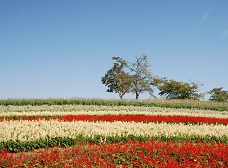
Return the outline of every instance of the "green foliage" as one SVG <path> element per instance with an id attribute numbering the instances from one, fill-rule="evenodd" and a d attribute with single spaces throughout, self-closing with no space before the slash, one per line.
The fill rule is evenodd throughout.
<path id="1" fill-rule="evenodd" d="M 132 77 L 132 81 L 131 92 L 136 94 L 136 99 L 138 100 L 140 94 L 145 92 L 149 92 L 152 96 L 153 90 L 151 87 L 152 76 L 149 69 L 150 65 L 148 63 L 146 54 L 141 57 L 136 57 L 136 62 L 134 63 L 130 63 L 128 66 L 132 73 L 134 74 L 130 77 Z"/>
<path id="2" fill-rule="evenodd" d="M 126 61 L 119 57 L 113 57 L 113 61 L 114 59 L 116 61 L 111 69 L 107 71 L 107 72 L 103 78 L 102 76 L 102 84 L 104 84 L 108 87 L 107 92 L 114 92 L 119 94 L 121 100 L 123 98 L 124 94 L 131 92 L 136 94 L 136 99 L 138 100 L 140 94 L 145 92 L 149 92 L 152 96 L 153 90 L 151 87 L 152 76 L 149 70 L 150 65 L 148 63 L 146 54 L 141 57 L 136 57 L 136 62 L 134 63 L 127 63 Z M 128 68 L 133 74 L 126 73 L 123 69 Z"/>
<path id="3" fill-rule="evenodd" d="M 74 139 L 66 137 L 58 137 L 52 138 L 48 137 L 45 139 L 41 139 L 34 141 L 23 142 L 17 141 L 13 141 L 1 142 L 0 145 L 0 152 L 5 149 L 9 152 L 13 153 L 20 152 L 25 152 L 30 151 L 36 149 L 46 148 L 61 147 L 68 147 L 72 146 L 76 144 L 85 143 L 93 143 L 97 144 L 102 143 L 126 142 L 133 140 L 139 141 L 140 142 L 144 142 L 152 140 L 158 141 L 169 142 L 167 141 L 180 142 L 184 141 L 187 142 L 196 142 L 200 140 L 202 142 L 207 142 L 228 143 L 228 138 L 227 136 L 219 137 L 221 138 L 210 136 L 206 137 L 194 136 L 177 136 L 169 137 L 162 135 L 154 137 L 144 136 L 137 136 L 133 135 L 123 136 L 114 136 L 104 137 L 99 135 L 95 135 L 92 139 L 92 137 L 86 137 L 82 135 L 80 135 L 74 138 Z"/>
<path id="4" fill-rule="evenodd" d="M 160 90 L 159 95 L 164 96 L 162 95 L 166 96 L 166 99 L 192 99 L 196 100 L 203 97 L 203 94 L 196 93 L 198 92 L 199 85 L 197 83 L 193 82 L 190 83 L 180 82 L 173 80 L 168 80 L 164 79 L 157 82 L 159 92 Z"/>
<path id="5" fill-rule="evenodd" d="M 21 142 L 19 141 L 13 141 L 1 142 L 0 145 L 0 151 L 4 149 L 7 149 L 9 153 L 10 152 L 14 153 L 15 152 L 25 152 L 30 151 L 36 149 L 46 148 L 61 147 L 66 147 L 73 146 L 77 137 L 75 140 L 71 138 L 65 137 L 59 137 L 51 138 L 47 137 L 46 139 L 41 139 L 34 141 Z M 80 136 L 79 137 L 80 139 Z"/>
<path id="6" fill-rule="evenodd" d="M 111 92 L 118 93 L 121 100 L 125 94 L 130 92 L 130 88 L 132 81 L 131 76 L 123 70 L 126 65 L 126 61 L 119 57 L 113 57 L 113 61 L 114 60 L 116 61 L 111 69 L 108 70 L 104 77 L 103 76 L 101 80 L 103 85 L 104 84 L 108 87 L 107 92 Z"/>
<path id="7" fill-rule="evenodd" d="M 228 101 L 228 91 L 221 90 L 224 88 L 222 87 L 218 88 L 215 88 L 211 90 L 208 92 L 211 96 L 209 100 L 211 101 L 226 102 Z"/>
<path id="8" fill-rule="evenodd" d="M 49 106 L 54 105 L 86 105 L 107 106 L 140 106 L 151 107 L 156 106 L 154 107 L 171 108 L 187 108 L 191 109 L 192 108 L 204 110 L 205 110 L 228 111 L 228 104 L 226 103 L 204 101 L 192 100 L 171 99 L 169 100 L 158 99 L 144 100 L 137 101 L 131 100 L 116 100 L 96 99 L 8 99 L 4 100 L 0 100 L 0 106 L 23 106 L 30 105 L 34 106 L 47 105 Z"/>

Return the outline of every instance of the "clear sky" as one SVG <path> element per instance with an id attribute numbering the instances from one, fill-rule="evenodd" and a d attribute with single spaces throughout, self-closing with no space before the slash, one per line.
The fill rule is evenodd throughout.
<path id="1" fill-rule="evenodd" d="M 184 82 L 195 81 L 205 85 L 199 88 L 202 93 L 217 87 L 222 87 L 228 91 L 228 0 L 222 0 L 0 0 L 0 99 L 15 98 L 103 98 L 111 99 L 118 98 L 118 94 L 105 92 L 107 88 L 101 83 L 101 78 L 113 64 L 112 57 L 117 56 L 134 63 L 136 56 L 148 55 L 148 60 L 152 67 L 151 71 L 153 75 Z M 134 98 L 135 96 L 130 93 L 125 98 Z M 146 93 L 140 98 L 150 98 Z"/>

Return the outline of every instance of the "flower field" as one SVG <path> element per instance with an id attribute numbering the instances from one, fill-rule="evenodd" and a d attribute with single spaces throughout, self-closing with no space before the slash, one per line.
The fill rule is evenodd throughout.
<path id="1" fill-rule="evenodd" d="M 155 107 L 109 106 L 64 105 L 42 106 L 30 106 L 0 106 L 0 167 L 228 167 L 228 112 L 224 111 L 220 112 L 211 110 L 181 109 Z"/>

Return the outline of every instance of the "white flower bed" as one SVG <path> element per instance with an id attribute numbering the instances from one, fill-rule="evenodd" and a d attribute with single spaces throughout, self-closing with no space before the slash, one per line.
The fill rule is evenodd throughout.
<path id="1" fill-rule="evenodd" d="M 72 105 L 68 105 L 60 106 L 54 105 L 56 106 L 0 106 L 0 117 L 8 116 L 12 115 L 17 116 L 27 115 L 25 116 L 44 115 L 52 116 L 57 115 L 86 115 L 84 114 L 91 115 L 120 115 L 118 114 L 126 115 L 170 115 L 191 116 L 202 116 L 207 117 L 224 118 L 228 118 L 228 112 L 220 112 L 208 110 L 186 109 L 161 108 L 159 107 L 144 107 L 122 106 L 94 106 Z"/>
<path id="2" fill-rule="evenodd" d="M 41 121 L 6 121 L 0 122 L 0 142 L 5 142 L 11 140 L 27 141 L 31 141 L 44 138 L 48 136 L 51 137 L 64 137 L 75 138 L 77 135 L 82 134 L 85 136 L 92 137 L 95 135 L 110 136 L 123 136 L 127 135 L 144 136 L 149 136 L 151 137 L 165 135 L 166 137 L 175 136 L 193 136 L 193 135 L 202 137 L 207 136 L 211 136 L 220 137 L 228 135 L 228 126 L 222 125 L 209 125 L 205 124 L 199 125 L 193 125 L 189 124 L 187 125 L 180 123 L 181 124 L 167 123 L 149 123 L 127 122 L 116 121 L 114 122 L 85 122 L 81 121 L 73 122 L 61 122 L 53 120 L 49 121 L 39 120 Z"/>

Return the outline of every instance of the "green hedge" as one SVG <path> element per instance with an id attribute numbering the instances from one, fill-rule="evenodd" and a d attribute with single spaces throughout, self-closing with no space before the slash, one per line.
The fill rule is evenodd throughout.
<path id="1" fill-rule="evenodd" d="M 188 136 L 189 137 L 177 136 L 169 137 L 163 136 L 159 136 L 151 138 L 152 137 L 138 136 L 134 136 L 134 135 L 109 137 L 95 136 L 93 138 L 80 135 L 74 138 L 75 139 L 64 137 L 59 137 L 51 138 L 47 137 L 46 139 L 41 139 L 34 141 L 27 142 L 13 141 L 1 142 L 0 145 L 0 151 L 4 150 L 2 149 L 7 149 L 8 152 L 12 153 L 21 152 L 25 152 L 30 151 L 36 149 L 46 148 L 61 147 L 67 147 L 75 145 L 73 144 L 88 143 L 103 143 L 102 139 L 106 139 L 106 143 L 121 142 L 127 142 L 130 140 L 138 140 L 136 141 L 142 142 L 149 141 L 153 139 L 157 141 L 161 141 L 165 142 L 169 141 L 178 142 L 186 141 L 194 143 L 198 141 L 210 143 L 210 142 L 223 143 L 228 143 L 228 136 L 225 136 L 220 138 L 216 137 L 212 137 Z"/>
<path id="2" fill-rule="evenodd" d="M 177 103 L 166 100 L 159 102 L 152 101 L 146 100 L 139 101 L 131 100 L 124 100 L 122 101 L 118 100 L 114 100 L 94 99 L 8 99 L 4 100 L 0 100 L 0 106 L 10 106 L 8 105 L 19 106 L 30 105 L 34 106 L 47 105 L 92 105 L 102 106 L 100 105 L 107 106 L 142 106 L 149 107 L 156 106 L 154 107 L 174 108 L 193 108 L 205 110 L 227 111 L 228 111 L 228 106 L 224 104 L 224 105 L 214 103 L 214 105 L 213 105 L 209 103 L 201 105 L 201 103 L 190 103 L 190 104 L 182 102 L 177 101 Z"/>

